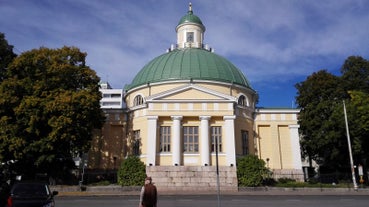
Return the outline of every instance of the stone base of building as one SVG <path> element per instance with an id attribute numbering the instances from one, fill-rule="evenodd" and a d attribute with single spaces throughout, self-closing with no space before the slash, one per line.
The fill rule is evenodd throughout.
<path id="1" fill-rule="evenodd" d="M 273 169 L 272 172 L 273 172 L 272 177 L 276 180 L 277 180 L 281 178 L 288 178 L 293 179 L 297 181 L 304 182 L 304 174 L 302 169 Z"/>
<path id="2" fill-rule="evenodd" d="M 157 187 L 159 191 L 192 191 L 213 192 L 218 192 L 217 177 L 217 172 L 215 166 L 147 166 L 146 171 L 147 175 L 152 177 L 154 183 Z M 219 166 L 219 188 L 220 192 L 238 191 L 237 170 L 235 167 Z"/>

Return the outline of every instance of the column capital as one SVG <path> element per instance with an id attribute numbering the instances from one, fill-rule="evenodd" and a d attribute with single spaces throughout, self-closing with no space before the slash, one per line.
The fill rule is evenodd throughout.
<path id="1" fill-rule="evenodd" d="M 199 119 L 202 120 L 210 120 L 211 118 L 211 116 L 199 116 Z"/>
<path id="2" fill-rule="evenodd" d="M 183 116 L 171 116 L 172 120 L 182 120 Z"/>
<path id="3" fill-rule="evenodd" d="M 287 126 L 291 129 L 296 128 L 297 129 L 301 126 L 297 124 L 294 124 L 292 125 Z"/>
<path id="4" fill-rule="evenodd" d="M 147 120 L 157 120 L 158 118 L 158 116 L 147 116 Z"/>
<path id="5" fill-rule="evenodd" d="M 237 117 L 235 115 L 232 115 L 228 116 L 223 116 L 223 120 L 233 120 Z"/>

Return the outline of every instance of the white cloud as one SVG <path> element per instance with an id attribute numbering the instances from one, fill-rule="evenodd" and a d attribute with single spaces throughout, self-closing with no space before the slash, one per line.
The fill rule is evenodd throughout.
<path id="1" fill-rule="evenodd" d="M 369 58 L 369 12 L 369 1 L 334 0 L 316 1 L 303 0 L 299 1 L 289 0 L 274 1 L 266 0 L 234 0 L 230 1 L 222 0 L 193 0 L 194 14 L 200 17 L 206 27 L 205 42 L 214 48 L 216 53 L 227 58 L 243 71 L 252 83 L 261 84 L 267 82 L 277 83 L 295 80 L 323 68 L 334 70 L 340 64 L 350 55 L 358 55 Z M 129 0 L 124 1 L 74 0 L 53 1 L 41 0 L 2 0 L 0 4 L 0 32 L 5 33 L 7 41 L 16 47 L 15 52 L 30 50 L 41 46 L 50 47 L 75 46 L 88 53 L 87 62 L 100 75 L 103 80 L 108 79 L 114 87 L 121 87 L 125 84 L 129 84 L 141 68 L 153 58 L 162 54 L 172 43 L 176 43 L 175 27 L 182 16 L 186 14 L 188 7 L 188 1 L 154 0 L 143 1 Z"/>

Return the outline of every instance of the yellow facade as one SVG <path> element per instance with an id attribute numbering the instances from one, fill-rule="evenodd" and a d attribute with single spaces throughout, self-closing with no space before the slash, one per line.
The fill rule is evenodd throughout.
<path id="1" fill-rule="evenodd" d="M 173 137 L 175 133 L 174 129 L 171 130 L 170 139 L 171 150 L 167 152 L 160 151 L 160 127 L 173 127 L 174 116 L 180 117 L 180 147 L 180 156 L 178 166 L 203 166 L 206 155 L 201 154 L 201 149 L 204 144 L 201 140 L 200 136 L 205 130 L 209 140 L 206 144 L 211 148 L 211 135 L 209 131 L 211 127 L 222 127 L 221 138 L 221 148 L 218 154 L 220 166 L 236 165 L 236 161 L 232 157 L 240 157 L 245 155 L 245 147 L 242 138 L 242 132 L 246 132 L 248 136 L 247 145 L 247 154 L 253 154 L 264 160 L 269 168 L 281 177 L 285 177 L 292 173 L 296 179 L 302 177 L 302 171 L 297 120 L 299 109 L 258 109 L 253 107 L 257 96 L 249 94 L 248 89 L 236 88 L 230 90 L 229 85 L 216 83 L 212 85 L 208 83 L 191 83 L 183 82 L 169 85 L 163 84 L 151 85 L 149 90 L 143 87 L 131 93 L 126 94 L 127 108 L 132 110 L 125 112 L 121 111 L 119 118 L 113 114 L 109 115 L 109 121 L 105 123 L 100 136 L 96 136 L 92 144 L 91 152 L 96 152 L 89 157 L 96 164 L 90 166 L 94 168 L 111 169 L 116 167 L 127 154 L 131 154 L 134 141 L 134 132 L 139 130 L 139 156 L 146 165 L 157 166 L 173 166 Z M 198 127 L 198 151 L 190 153 L 183 152 L 183 127 Z M 215 152 L 210 149 L 206 165 L 215 166 Z M 234 136 L 229 136 L 229 131 L 225 130 L 227 117 L 232 117 L 233 128 L 231 130 Z M 238 105 L 237 98 L 240 94 L 245 95 L 249 106 Z M 134 105 L 133 101 L 137 95 L 142 96 L 144 101 L 139 105 Z M 208 127 L 205 129 L 201 127 L 201 117 L 207 117 Z M 150 123 L 148 121 L 155 118 L 155 130 L 149 131 Z M 148 160 L 149 154 L 153 147 L 155 159 Z M 155 137 L 155 143 L 149 145 L 151 137 Z M 155 136 L 151 136 L 154 131 Z"/>
<path id="2" fill-rule="evenodd" d="M 141 158 L 143 162 L 147 163 L 147 147 L 148 129 L 147 116 L 157 116 L 157 127 L 164 126 L 173 126 L 173 121 L 170 116 L 182 116 L 181 127 L 192 126 L 199 128 L 199 134 L 202 134 L 200 116 L 209 116 L 209 127 L 217 126 L 222 127 L 225 125 L 224 116 L 233 116 L 237 110 L 238 114 L 234 120 L 234 124 L 237 131 L 243 130 L 249 132 L 249 136 L 252 134 L 253 128 L 252 116 L 253 104 L 257 100 L 251 96 L 246 98 L 252 106 L 237 106 L 237 97 L 242 89 L 235 87 L 230 90 L 229 85 L 216 83 L 212 85 L 209 83 L 193 83 L 184 82 L 180 83 L 160 84 L 148 86 L 150 90 L 146 88 L 141 88 L 133 92 L 126 95 L 127 107 L 133 109 L 132 113 L 134 114 L 133 124 L 133 130 L 140 130 L 142 151 Z M 198 151 L 194 153 L 181 153 L 181 164 L 188 165 L 201 166 L 201 155 Z M 160 153 L 158 147 L 156 149 L 156 163 L 150 163 L 153 165 L 172 165 L 171 152 Z M 241 133 L 235 133 L 234 136 L 237 148 L 234 153 L 242 157 L 241 140 Z M 222 138 L 223 151 L 230 145 L 225 138 L 229 137 L 223 129 L 221 136 Z M 137 95 L 144 97 L 145 102 L 140 106 L 135 106 L 133 101 Z M 227 165 L 225 154 L 222 150 L 219 154 L 219 165 Z M 251 138 L 248 144 L 249 152 L 254 153 L 254 144 Z M 210 165 L 215 164 L 215 153 L 210 153 Z M 160 134 L 156 129 L 156 147 L 159 146 L 160 142 L 159 138 Z M 244 95 L 250 92 L 244 89 Z M 199 142 L 199 149 L 204 143 Z M 231 164 L 235 165 L 235 161 Z"/>
<path id="3" fill-rule="evenodd" d="M 276 172 L 279 177 L 290 177 L 292 176 L 300 180 L 303 178 L 298 130 L 297 118 L 299 111 L 298 109 L 259 109 L 256 111 L 255 122 L 255 137 L 257 149 L 257 155 L 266 162 L 269 168 Z"/>

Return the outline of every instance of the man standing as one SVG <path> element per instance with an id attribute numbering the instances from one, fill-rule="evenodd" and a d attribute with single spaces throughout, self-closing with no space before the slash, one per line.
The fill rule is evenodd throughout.
<path id="1" fill-rule="evenodd" d="M 152 178 L 150 177 L 146 177 L 144 186 L 142 187 L 140 195 L 140 200 L 139 207 L 156 207 L 157 205 L 157 191 L 156 187 L 152 182 Z"/>

